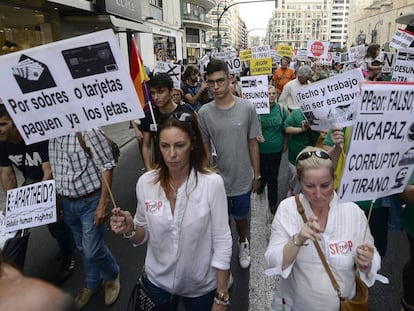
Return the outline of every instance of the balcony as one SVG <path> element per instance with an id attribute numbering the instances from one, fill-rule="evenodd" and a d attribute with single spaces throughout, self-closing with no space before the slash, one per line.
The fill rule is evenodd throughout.
<path id="1" fill-rule="evenodd" d="M 185 14 L 187 13 L 183 14 L 183 23 L 186 25 L 192 25 L 196 27 L 200 27 L 208 29 L 213 27 L 213 21 L 210 19 L 204 16 L 200 17 L 201 16 L 195 16 L 191 14 Z"/>
<path id="2" fill-rule="evenodd" d="M 211 0 L 186 0 L 185 3 L 192 3 L 199 6 L 204 8 L 208 11 L 215 7 L 216 5 L 215 1 Z"/>

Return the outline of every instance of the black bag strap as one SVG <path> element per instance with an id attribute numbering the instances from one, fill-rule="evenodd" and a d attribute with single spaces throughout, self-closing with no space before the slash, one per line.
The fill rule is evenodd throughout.
<path id="1" fill-rule="evenodd" d="M 327 262 L 324 254 L 318 242 L 314 241 L 315 246 L 319 256 L 326 271 L 334 288 L 336 291 L 339 298 L 341 298 L 341 293 L 339 285 L 336 280 Z M 307 222 L 307 218 L 305 214 L 303 205 L 302 204 L 299 199 L 299 195 L 298 193 L 295 197 L 296 205 L 297 205 L 297 209 L 302 218 L 304 223 L 306 224 Z"/>
<path id="2" fill-rule="evenodd" d="M 79 143 L 82 148 L 87 155 L 91 158 L 92 156 L 90 148 L 86 146 L 86 143 L 82 136 L 83 135 L 79 132 L 77 132 L 76 135 Z"/>

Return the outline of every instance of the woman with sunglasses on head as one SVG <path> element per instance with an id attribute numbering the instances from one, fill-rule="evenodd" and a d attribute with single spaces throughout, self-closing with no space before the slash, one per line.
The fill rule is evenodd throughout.
<path id="1" fill-rule="evenodd" d="M 305 224 L 297 208 L 296 197 L 290 197 L 280 203 L 273 221 L 270 240 L 265 255 L 267 266 L 267 274 L 280 276 L 275 293 L 274 310 L 281 310 L 310 311 L 314 310 L 339 311 L 339 301 L 338 294 L 334 288 L 318 254 L 313 241 L 319 243 L 340 288 L 341 296 L 351 299 L 355 296 L 355 261 L 359 266 L 361 279 L 369 286 L 373 285 L 382 260 L 373 244 L 373 238 L 367 226 L 367 220 L 364 214 L 355 203 L 340 203 L 337 195 L 333 189 L 334 173 L 334 167 L 330 156 L 321 149 L 313 147 L 307 147 L 297 157 L 296 169 L 302 191 L 298 198 L 303 207 L 307 220 Z"/>
<path id="2" fill-rule="evenodd" d="M 138 203 L 135 216 L 118 208 L 113 209 L 111 220 L 111 229 L 118 234 L 122 234 L 137 246 L 147 242 L 144 285 L 159 305 L 163 305 L 163 310 L 177 310 L 178 303 L 181 298 L 187 311 L 218 310 L 226 310 L 229 303 L 228 283 L 232 246 L 232 239 L 228 222 L 227 199 L 222 178 L 207 168 L 207 158 L 196 116 L 188 113 L 175 113 L 158 125 L 156 148 L 161 156 L 155 169 L 144 174 L 138 181 L 136 189 Z"/>

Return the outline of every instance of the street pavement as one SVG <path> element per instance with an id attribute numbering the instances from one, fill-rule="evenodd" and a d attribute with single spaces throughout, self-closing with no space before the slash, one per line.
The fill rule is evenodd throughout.
<path id="1" fill-rule="evenodd" d="M 269 239 L 272 216 L 267 206 L 266 192 L 260 195 L 252 194 L 251 225 L 251 256 L 252 260 L 250 269 L 245 270 L 241 269 L 238 263 L 238 247 L 234 239 L 231 268 L 234 279 L 234 284 L 232 289 L 230 311 L 263 311 L 271 310 L 271 305 L 275 283 L 275 279 L 264 274 L 265 266 L 263 256 Z M 121 146 L 121 157 L 118 166 L 115 170 L 113 184 L 113 191 L 117 205 L 134 213 L 136 204 L 135 191 L 135 185 L 137 180 L 142 173 L 143 166 L 133 132 L 126 122 L 104 127 L 105 133 Z M 78 255 L 75 271 L 72 277 L 63 284 L 59 282 L 58 250 L 56 242 L 50 235 L 45 226 L 32 229 L 28 250 L 25 271 L 27 275 L 41 278 L 60 286 L 74 297 L 82 286 L 84 272 Z M 408 245 L 406 237 L 402 232 L 394 231 L 389 231 L 389 244 L 387 254 L 384 259 L 381 272 L 390 279 L 390 284 L 386 285 L 377 282 L 370 290 L 370 310 L 381 311 L 390 311 L 399 310 L 399 300 L 402 294 L 401 277 L 402 268 L 408 258 Z M 116 258 L 121 268 L 121 293 L 117 302 L 109 307 L 105 307 L 103 290 L 99 292 L 83 310 L 87 311 L 106 310 L 125 310 L 130 293 L 138 275 L 142 270 L 145 257 L 145 246 L 133 248 L 128 241 L 110 231 L 107 223 L 106 243 Z M 279 200 L 283 198 L 287 191 L 288 174 L 287 169 L 287 156 L 283 155 L 279 178 Z M 5 197 L 1 194 L 0 201 L 3 207 Z"/>

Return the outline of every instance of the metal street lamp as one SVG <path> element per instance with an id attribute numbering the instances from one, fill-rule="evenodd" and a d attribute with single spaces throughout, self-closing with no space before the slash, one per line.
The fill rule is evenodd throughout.
<path id="1" fill-rule="evenodd" d="M 275 6 L 277 7 L 277 0 L 259 0 L 255 1 L 251 1 L 237 2 L 231 4 L 227 6 L 226 0 L 224 4 L 223 10 L 219 16 L 217 20 L 217 45 L 217 49 L 220 53 L 221 45 L 220 24 L 220 22 L 224 14 L 225 13 L 233 6 L 239 4 L 251 3 L 268 2 L 270 1 L 275 2 Z M 217 16 L 218 14 L 221 2 L 217 5 Z"/>
<path id="2" fill-rule="evenodd" d="M 379 24 L 382 25 L 383 21 L 382 20 L 378 20 L 380 21 L 377 21 L 371 33 L 371 43 L 376 43 L 377 39 L 378 32 L 377 29 L 376 29 Z"/>

